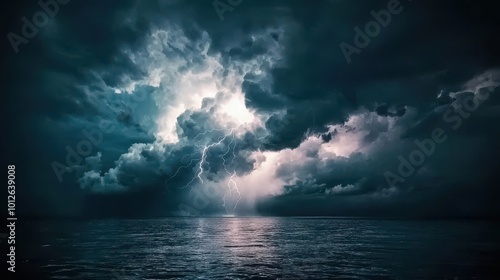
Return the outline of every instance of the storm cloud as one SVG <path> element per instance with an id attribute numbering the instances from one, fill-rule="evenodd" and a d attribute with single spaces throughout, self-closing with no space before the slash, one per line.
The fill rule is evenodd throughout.
<path id="1" fill-rule="evenodd" d="M 400 1 L 403 9 L 367 46 L 347 61 L 340 47 L 343 42 L 352 43 L 356 35 L 355 29 L 374 19 L 371 14 L 387 7 L 388 1 L 314 1 L 243 1 L 221 18 L 210 1 L 72 1 L 64 5 L 43 29 L 16 53 L 6 38 L 3 46 L 4 62 L 2 71 L 6 92 L 3 98 L 6 136 L 4 161 L 17 166 L 20 176 L 19 210 L 24 215 L 37 216 L 136 215 L 219 214 L 224 213 L 280 215 L 475 216 L 494 216 L 500 214 L 496 176 L 499 155 L 500 79 L 497 3 L 464 1 Z M 5 33 L 22 33 L 23 16 L 30 18 L 39 8 L 35 0 L 10 7 L 5 17 Z M 421 142 L 432 138 L 437 128 L 443 130 L 442 138 L 408 176 L 401 175 L 401 158 L 408 161 Z M 387 171 L 403 180 L 387 180 Z M 488 95 L 477 104 L 473 102 L 487 91 Z"/>

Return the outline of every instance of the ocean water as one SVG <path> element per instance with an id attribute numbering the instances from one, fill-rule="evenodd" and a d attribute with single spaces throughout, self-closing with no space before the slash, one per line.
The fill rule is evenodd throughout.
<path id="1" fill-rule="evenodd" d="M 23 275 L 29 279 L 227 279 L 500 279 L 500 229 L 497 224 L 481 221 L 407 221 L 333 218 L 313 218 L 235 217 L 231 218 L 179 218 L 120 220 L 51 220 L 23 221 L 17 230 L 17 277 Z"/>

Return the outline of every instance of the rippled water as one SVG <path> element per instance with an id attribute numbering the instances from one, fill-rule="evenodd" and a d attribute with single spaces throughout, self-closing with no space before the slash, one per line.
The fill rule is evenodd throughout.
<path id="1" fill-rule="evenodd" d="M 487 222 L 405 221 L 350 219 L 277 218 L 245 218 L 176 218 L 137 220 L 39 221 L 26 222 L 18 231 L 18 272 L 27 275 L 33 279 L 170 279 L 174 278 L 197 279 L 438 279 L 500 279 L 494 265 L 500 262 L 500 251 L 499 226 Z"/>

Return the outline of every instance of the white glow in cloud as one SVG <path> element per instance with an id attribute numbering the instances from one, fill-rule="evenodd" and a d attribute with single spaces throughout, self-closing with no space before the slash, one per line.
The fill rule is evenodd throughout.
<path id="1" fill-rule="evenodd" d="M 176 123 L 178 117 L 187 110 L 201 110 L 203 98 L 216 98 L 216 108 L 212 113 L 219 125 L 228 129 L 237 126 L 243 130 L 252 130 L 262 125 L 262 116 L 257 116 L 245 106 L 245 101 L 241 86 L 244 76 L 248 73 L 262 74 L 264 68 L 278 60 L 271 54 L 266 54 L 247 62 L 235 61 L 228 65 L 222 65 L 221 56 L 217 54 L 209 55 L 208 50 L 211 43 L 208 34 L 204 33 L 199 42 L 189 41 L 182 30 L 175 27 L 171 27 L 173 31 L 160 30 L 153 32 L 147 41 L 147 52 L 129 54 L 132 60 L 143 68 L 149 73 L 147 79 L 136 83 L 145 84 L 159 88 L 156 98 L 157 104 L 162 113 L 156 122 L 158 129 L 156 133 L 157 140 L 167 143 L 175 143 L 179 141 Z M 217 98 L 222 93 L 225 98 Z M 132 82 L 129 87 L 136 86 Z"/>

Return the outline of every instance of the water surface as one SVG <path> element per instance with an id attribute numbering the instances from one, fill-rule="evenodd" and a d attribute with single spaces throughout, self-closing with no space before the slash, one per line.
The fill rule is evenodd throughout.
<path id="1" fill-rule="evenodd" d="M 18 231 L 18 271 L 37 279 L 277 279 L 499 279 L 495 266 L 500 259 L 500 227 L 490 222 L 452 221 L 407 221 L 327 218 L 236 218 L 180 218 L 120 220 L 51 220 L 25 221 Z"/>

